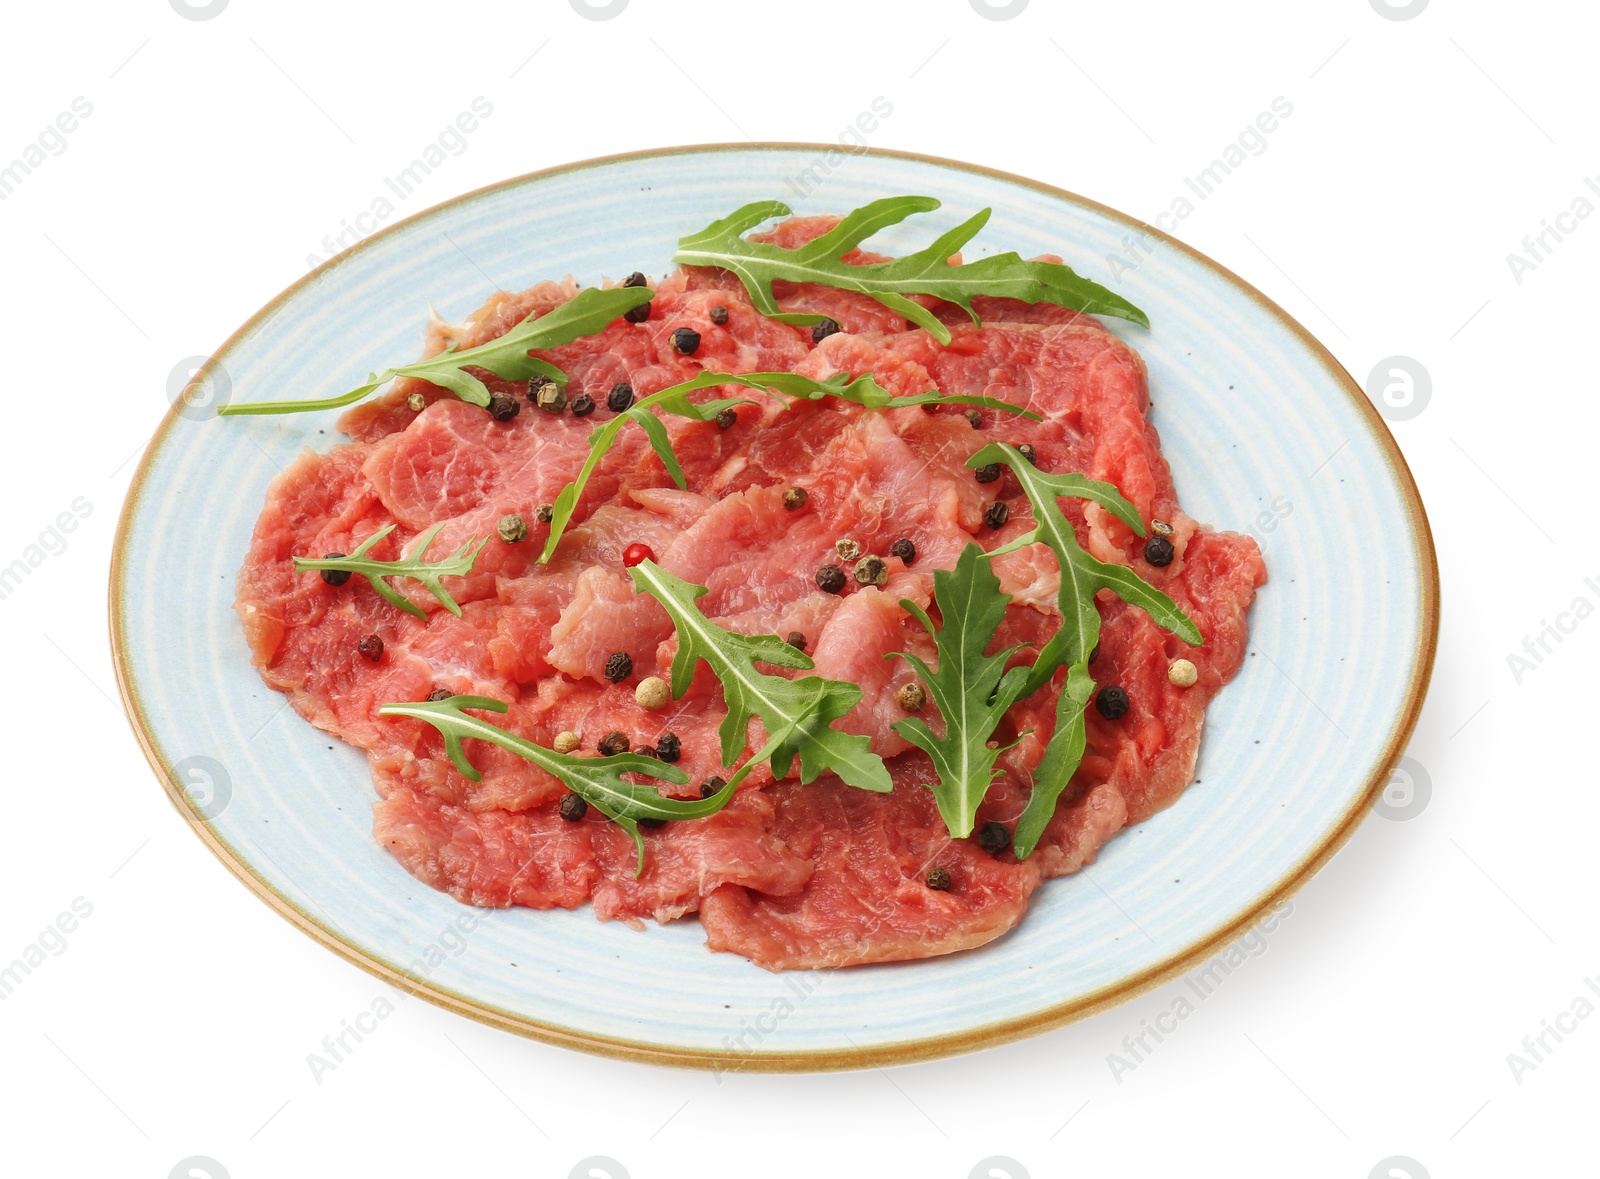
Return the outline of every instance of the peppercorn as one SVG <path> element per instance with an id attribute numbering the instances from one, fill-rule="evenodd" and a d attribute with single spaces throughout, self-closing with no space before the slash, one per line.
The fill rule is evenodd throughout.
<path id="1" fill-rule="evenodd" d="M 552 748 L 556 753 L 566 754 L 577 750 L 581 744 L 581 740 L 577 733 L 570 731 L 561 731 L 553 739 Z"/>
<path id="2" fill-rule="evenodd" d="M 519 513 L 512 513 L 501 517 L 497 524 L 497 534 L 502 541 L 508 544 L 516 544 L 525 540 L 528 535 L 528 527 L 524 518 Z"/>
<path id="3" fill-rule="evenodd" d="M 1101 652 L 1101 647 L 1098 641 L 1091 651 L 1088 657 L 1088 662 L 1092 664 L 1098 660 Z"/>
<path id="4" fill-rule="evenodd" d="M 537 408 L 553 415 L 558 415 L 566 408 L 567 400 L 565 392 L 553 381 L 546 379 L 530 398 Z"/>
<path id="5" fill-rule="evenodd" d="M 893 542 L 889 549 L 890 555 L 898 558 L 907 566 L 911 565 L 916 560 L 916 549 L 914 543 L 908 538 L 900 538 Z"/>
<path id="6" fill-rule="evenodd" d="M 429 693 L 425 699 L 429 702 L 435 702 L 451 699 L 454 693 L 446 689 L 435 689 Z"/>
<path id="7" fill-rule="evenodd" d="M 1032 465 L 1037 465 L 1037 457 L 1035 447 L 1031 444 L 1023 443 L 1016 446 L 1019 453 Z"/>
<path id="8" fill-rule="evenodd" d="M 562 798 L 558 808 L 558 813 L 563 820 L 570 822 L 578 822 L 584 818 L 588 809 L 586 801 L 580 796 L 574 793 L 568 793 Z"/>
<path id="9" fill-rule="evenodd" d="M 851 539 L 842 539 L 836 542 L 836 551 L 842 560 L 849 561 L 856 560 L 860 555 L 861 549 L 858 541 Z"/>
<path id="10" fill-rule="evenodd" d="M 552 504 L 539 504 L 535 510 L 535 515 L 536 521 L 543 524 L 547 524 L 551 523 L 553 519 L 554 507 Z"/>
<path id="11" fill-rule="evenodd" d="M 612 756 L 628 752 L 630 744 L 628 736 L 620 731 L 613 731 L 606 734 L 598 743 L 597 750 L 603 756 Z"/>
<path id="12" fill-rule="evenodd" d="M 659 735 L 655 749 L 656 756 L 662 760 L 671 763 L 675 763 L 681 759 L 681 742 L 678 736 L 670 731 L 666 731 Z"/>
<path id="13" fill-rule="evenodd" d="M 625 652 L 616 652 L 609 655 L 604 666 L 604 677 L 611 682 L 616 683 L 625 679 L 632 673 L 632 663 L 631 656 Z"/>
<path id="14" fill-rule="evenodd" d="M 637 820 L 637 825 L 642 828 L 649 829 L 658 829 L 662 827 L 666 824 L 667 820 L 663 818 L 653 817 L 644 817 Z"/>
<path id="15" fill-rule="evenodd" d="M 814 344 L 819 344 L 826 338 L 841 331 L 841 325 L 835 320 L 830 317 L 823 317 L 820 322 L 813 326 L 811 334 Z"/>
<path id="16" fill-rule="evenodd" d="M 928 888 L 935 891 L 947 891 L 951 885 L 951 877 L 949 871 L 942 867 L 935 867 L 926 872 L 925 883 Z"/>
<path id="17" fill-rule="evenodd" d="M 986 507 L 983 518 L 990 529 L 997 530 L 1003 527 L 1009 518 L 1009 509 L 1004 501 L 995 501 Z"/>
<path id="18" fill-rule="evenodd" d="M 978 831 L 977 840 L 982 849 L 997 856 L 1011 844 L 1011 832 L 999 821 L 989 821 Z"/>
<path id="19" fill-rule="evenodd" d="M 575 417 L 584 417 L 594 412 L 596 404 L 592 396 L 587 393 L 581 393 L 572 400 L 571 407 L 572 412 Z"/>
<path id="20" fill-rule="evenodd" d="M 625 321 L 635 325 L 648 321 L 651 315 L 652 304 L 649 300 L 641 305 L 624 312 L 623 317 Z"/>
<path id="21" fill-rule="evenodd" d="M 979 410 L 970 408 L 964 411 L 964 416 L 973 429 L 981 429 L 983 424 L 983 417 Z"/>
<path id="22" fill-rule="evenodd" d="M 922 685 L 916 682 L 907 682 L 897 692 L 897 701 L 904 710 L 911 712 L 921 711 L 926 702 L 926 692 Z"/>
<path id="23" fill-rule="evenodd" d="M 931 402 L 924 402 L 921 407 L 923 412 L 930 415 L 934 414 L 938 412 L 938 404 Z"/>
<path id="24" fill-rule="evenodd" d="M 785 508 L 792 511 L 797 510 L 805 505 L 808 499 L 808 494 L 805 489 L 798 487 L 791 487 L 783 493 L 782 501 Z"/>
<path id="25" fill-rule="evenodd" d="M 502 393 L 496 393 L 491 396 L 488 411 L 495 420 L 501 422 L 506 422 L 516 417 L 520 411 L 520 403 L 512 396 Z"/>
<path id="26" fill-rule="evenodd" d="M 1198 672 L 1194 663 L 1186 659 L 1180 659 L 1174 661 L 1169 665 L 1168 674 L 1169 681 L 1173 686 L 1184 688 L 1192 686 L 1197 682 Z"/>
<path id="27" fill-rule="evenodd" d="M 671 700 L 670 687 L 664 679 L 656 676 L 647 676 L 636 687 L 635 698 L 638 706 L 650 711 L 657 711 L 667 706 Z"/>
<path id="28" fill-rule="evenodd" d="M 646 277 L 642 272 L 634 271 L 625 278 L 622 283 L 622 287 L 633 288 L 642 287 L 647 285 L 647 281 Z"/>
<path id="29" fill-rule="evenodd" d="M 614 412 L 619 413 L 626 411 L 634 402 L 634 391 L 630 383 L 624 381 L 616 383 L 611 389 L 607 400 L 608 408 Z"/>
<path id="30" fill-rule="evenodd" d="M 1157 535 L 1149 538 L 1145 544 L 1143 552 L 1144 558 L 1151 566 L 1164 567 L 1170 565 L 1175 556 L 1175 549 L 1171 541 L 1163 536 Z"/>
<path id="31" fill-rule="evenodd" d="M 682 355 L 693 356 L 697 351 L 701 342 L 701 337 L 699 333 L 689 328 L 678 328 L 671 333 L 670 342 L 673 350 Z"/>
<path id="32" fill-rule="evenodd" d="M 819 588 L 826 592 L 836 594 L 840 593 L 844 588 L 846 580 L 843 570 L 837 565 L 829 564 L 821 567 L 816 571 L 815 580 Z"/>
<path id="33" fill-rule="evenodd" d="M 357 647 L 358 652 L 369 661 L 376 663 L 382 656 L 384 648 L 383 640 L 375 634 L 370 634 L 358 642 Z"/>
<path id="34" fill-rule="evenodd" d="M 408 408 L 414 412 L 420 412 L 425 409 L 427 404 L 425 396 L 419 392 L 412 392 L 407 395 L 406 402 Z"/>
<path id="35" fill-rule="evenodd" d="M 1000 476 L 1000 463 L 994 462 L 975 469 L 975 479 L 981 484 L 988 484 L 997 481 Z"/>
<path id="36" fill-rule="evenodd" d="M 1169 537 L 1173 535 L 1174 531 L 1170 524 L 1158 519 L 1152 519 L 1150 526 L 1150 530 L 1158 536 L 1165 537 Z"/>
<path id="37" fill-rule="evenodd" d="M 714 775 L 701 783 L 699 787 L 699 794 L 702 799 L 710 798 L 718 793 L 726 786 L 726 782 L 722 777 Z"/>
<path id="38" fill-rule="evenodd" d="M 321 578 L 328 585 L 337 587 L 347 583 L 351 575 L 350 570 L 334 569 L 326 569 L 321 571 Z M 338 551 L 325 554 L 324 560 L 331 560 L 344 558 L 346 554 Z"/>
<path id="39" fill-rule="evenodd" d="M 1095 698 L 1095 708 L 1107 720 L 1115 721 L 1121 718 L 1129 711 L 1130 705 L 1129 697 L 1124 689 L 1119 686 L 1111 685 L 1099 689 Z"/>
<path id="40" fill-rule="evenodd" d="M 888 581 L 888 571 L 886 562 L 881 558 L 874 555 L 863 558 L 856 565 L 854 571 L 855 580 L 862 585 L 883 586 Z"/>
<path id="41" fill-rule="evenodd" d="M 808 642 L 804 634 L 798 631 L 791 631 L 786 638 L 786 643 L 792 647 L 802 652 L 806 651 Z"/>
<path id="42" fill-rule="evenodd" d="M 643 543 L 636 542 L 629 545 L 624 551 L 622 560 L 624 567 L 629 568 L 636 566 L 646 560 L 654 560 L 655 556 L 650 546 Z"/>
<path id="43" fill-rule="evenodd" d="M 633 753 L 640 756 L 648 757 L 653 759 L 658 757 L 655 746 L 648 744 L 642 743 L 634 746 Z"/>
<path id="44" fill-rule="evenodd" d="M 727 324 L 729 317 L 729 312 L 727 307 L 722 305 L 718 305 L 711 308 L 709 313 L 709 317 L 712 323 L 719 326 Z"/>
<path id="45" fill-rule="evenodd" d="M 715 422 L 719 429 L 726 430 L 732 427 L 738 421 L 736 412 L 731 407 L 720 410 L 715 417 Z"/>

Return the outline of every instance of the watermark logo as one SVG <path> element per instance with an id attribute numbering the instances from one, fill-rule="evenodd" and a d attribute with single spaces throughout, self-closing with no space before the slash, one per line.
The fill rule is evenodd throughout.
<path id="1" fill-rule="evenodd" d="M 173 766 L 172 777 L 179 790 L 185 794 L 194 810 L 206 821 L 213 821 L 223 813 L 232 797 L 231 778 L 222 763 L 206 755 L 194 755 L 182 759 Z"/>
<path id="2" fill-rule="evenodd" d="M 869 135 L 878 130 L 880 124 L 892 114 L 894 107 L 891 101 L 880 95 L 872 99 L 868 109 L 860 111 L 854 120 L 839 131 L 836 138 L 840 146 L 810 160 L 806 167 L 785 182 L 792 195 L 797 198 L 807 197 L 817 190 L 844 161 L 846 154 L 859 154 L 867 149 Z"/>
<path id="3" fill-rule="evenodd" d="M 988 0 L 969 0 L 972 10 L 984 19 L 992 21 L 1006 21 L 1020 15 L 1028 6 L 1029 0 L 1012 0 L 1005 4 L 996 4 Z"/>
<path id="4" fill-rule="evenodd" d="M 585 19 L 593 21 L 607 21 L 621 15 L 627 8 L 630 0 L 609 0 L 609 3 L 601 4 L 592 3 L 587 0 L 568 0 L 574 12 Z"/>
<path id="5" fill-rule="evenodd" d="M 228 6 L 230 0 L 213 0 L 206 4 L 198 4 L 190 3 L 185 0 L 168 0 L 174 12 L 185 19 L 193 21 L 207 21 L 220 15 Z M 222 1179 L 226 1179 L 226 1172 L 221 1172 Z"/>
<path id="6" fill-rule="evenodd" d="M 1431 798 L 1431 778 L 1424 766 L 1414 758 L 1405 755 L 1393 770 L 1388 782 L 1373 802 L 1373 810 L 1382 817 L 1395 821 L 1407 821 L 1420 815 L 1427 807 Z"/>
<path id="7" fill-rule="evenodd" d="M 1579 993 L 1569 1002 L 1568 1007 L 1548 1019 L 1541 1019 L 1541 1030 L 1524 1037 L 1520 1046 L 1523 1051 L 1509 1053 L 1506 1058 L 1508 1067 L 1515 1082 L 1521 1086 L 1525 1074 L 1535 1070 L 1570 1036 L 1597 1010 L 1595 1002 L 1589 995 Z M 1582 983 L 1596 998 L 1600 998 L 1600 980 L 1595 977 L 1585 977 Z"/>
<path id="8" fill-rule="evenodd" d="M 569 1179 L 630 1179 L 629 1172 L 619 1161 L 606 1156 L 595 1155 L 584 1159 L 575 1164 L 569 1173 Z"/>
<path id="9" fill-rule="evenodd" d="M 1539 630 L 1534 635 L 1524 635 L 1521 654 L 1515 651 L 1507 653 L 1506 662 L 1515 682 L 1519 687 L 1527 676 L 1535 671 L 1590 617 L 1596 613 L 1595 603 L 1586 593 L 1580 593 L 1572 599 L 1567 608 L 1556 613 L 1553 622 L 1541 617 Z M 1592 576 L 1584 579 L 1584 587 L 1600 600 L 1600 581 Z"/>
<path id="10" fill-rule="evenodd" d="M 1407 21 L 1420 15 L 1427 7 L 1431 0 L 1413 0 L 1406 4 L 1395 4 L 1385 0 L 1369 0 L 1372 9 L 1379 15 L 1390 21 Z M 1426 1179 L 1425 1175 L 1419 1179 Z"/>
<path id="11" fill-rule="evenodd" d="M 1541 231 L 1524 236 L 1521 243 L 1523 253 L 1511 252 L 1505 257 L 1509 271 L 1516 284 L 1521 285 L 1525 274 L 1537 269 L 1542 263 L 1548 261 L 1566 238 L 1577 231 L 1581 224 L 1596 212 L 1596 204 L 1581 192 L 1570 200 L 1568 209 L 1556 213 L 1551 219 L 1541 219 Z M 1600 200 L 1600 177 L 1586 176 L 1583 181 L 1596 198 Z"/>
<path id="12" fill-rule="evenodd" d="M 68 937 L 77 930 L 79 924 L 94 912 L 94 904 L 81 895 L 71 900 L 70 911 L 64 910 L 9 962 L 0 967 L 0 1001 L 8 999 L 17 988 L 50 958 L 62 956 L 69 947 Z"/>
<path id="13" fill-rule="evenodd" d="M 64 553 L 69 546 L 68 537 L 93 510 L 93 503 L 79 495 L 69 505 L 70 510 L 63 510 L 38 534 L 36 540 L 23 548 L 20 556 L 5 564 L 0 564 L 0 600 L 9 599 L 33 573 L 50 558 Z"/>
<path id="14" fill-rule="evenodd" d="M 8 162 L 0 156 L 0 202 L 8 199 L 31 175 L 51 158 L 62 155 L 69 146 L 68 135 L 77 130 L 82 121 L 90 116 L 95 108 L 89 100 L 79 95 L 47 125 Z"/>
<path id="15" fill-rule="evenodd" d="M 969 1174 L 969 1179 L 1031 1179 L 1028 1170 L 1018 1161 L 1009 1157 L 996 1155 L 986 1158 L 975 1164 Z"/>
<path id="16" fill-rule="evenodd" d="M 166 390 L 169 404 L 181 404 L 178 410 L 179 416 L 192 421 L 205 420 L 216 417 L 219 409 L 228 404 L 232 393 L 231 379 L 224 367 L 204 356 L 196 355 L 181 359 L 169 373 Z"/>
<path id="17" fill-rule="evenodd" d="M 1428 1171 L 1418 1162 L 1406 1156 L 1392 1156 L 1378 1162 L 1369 1173 L 1369 1179 L 1430 1179 Z"/>
<path id="18" fill-rule="evenodd" d="M 220 1162 L 207 1156 L 196 1155 L 184 1159 L 175 1164 L 169 1174 L 169 1179 L 230 1179 L 229 1172 Z"/>
<path id="19" fill-rule="evenodd" d="M 1379 361 L 1370 372 L 1366 382 L 1366 392 L 1380 414 L 1390 421 L 1402 421 L 1414 419 L 1422 413 L 1431 398 L 1432 387 L 1430 375 L 1421 363 L 1413 358 L 1401 355 L 1394 355 Z"/>

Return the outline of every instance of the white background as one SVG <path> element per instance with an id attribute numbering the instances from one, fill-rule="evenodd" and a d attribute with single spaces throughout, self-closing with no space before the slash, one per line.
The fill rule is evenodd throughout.
<path id="1" fill-rule="evenodd" d="M 0 206 L 7 419 L 0 566 L 80 497 L 93 511 L 1 605 L 8 766 L 0 879 L 0 962 L 19 954 L 78 896 L 94 911 L 0 1007 L 0 1169 L 9 1174 L 166 1176 L 189 1155 L 212 1176 L 567 1175 L 581 1158 L 606 1155 L 634 1178 L 836 1174 L 965 1178 L 989 1155 L 1014 1179 L 1074 1174 L 1367 1177 L 1383 1158 L 1409 1156 L 1411 1178 L 1591 1172 L 1600 1018 L 1589 1019 L 1519 1079 L 1506 1060 L 1600 975 L 1594 904 L 1594 667 L 1600 624 L 1585 621 L 1518 683 L 1506 657 L 1580 595 L 1600 605 L 1593 499 L 1597 216 L 1516 281 L 1506 259 L 1600 174 L 1592 5 L 1436 1 L 1412 20 L 1385 20 L 1366 0 L 1098 5 L 1033 0 L 1011 20 L 984 19 L 966 0 L 672 3 L 634 0 L 614 20 L 583 19 L 566 0 L 441 4 L 233 0 L 212 20 L 184 19 L 165 0 L 9 5 L 0 93 L 0 164 L 83 96 L 94 110 Z M 521 172 L 621 150 L 748 138 L 830 141 L 880 94 L 894 105 L 872 142 L 1010 169 L 1151 219 L 1278 95 L 1294 113 L 1177 231 L 1300 317 L 1360 380 L 1390 354 L 1415 357 L 1433 377 L 1431 403 L 1393 429 L 1419 481 L 1439 544 L 1445 611 L 1435 681 L 1410 751 L 1432 779 L 1431 801 L 1409 822 L 1370 817 L 1243 969 L 1137 1069 L 1114 1079 L 1106 1057 L 1179 995 L 1181 982 L 1055 1033 L 960 1059 L 851 1074 L 723 1078 L 608 1061 L 533 1044 L 412 1000 L 319 1085 L 305 1058 L 384 988 L 291 928 L 227 874 L 166 804 L 117 706 L 104 623 L 106 573 L 117 511 L 178 361 L 210 351 L 278 290 L 477 95 L 495 112 L 395 216 Z"/>

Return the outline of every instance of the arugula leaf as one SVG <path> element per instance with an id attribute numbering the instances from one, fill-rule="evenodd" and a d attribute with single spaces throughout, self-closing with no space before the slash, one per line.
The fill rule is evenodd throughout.
<path id="1" fill-rule="evenodd" d="M 656 788 L 623 780 L 622 773 L 638 773 L 679 785 L 688 781 L 688 776 L 675 766 L 650 757 L 633 753 L 601 757 L 580 757 L 559 753 L 514 735 L 488 721 L 463 713 L 464 708 L 504 713 L 508 711 L 506 703 L 485 697 L 458 695 L 439 701 L 389 703 L 379 709 L 379 715 L 413 717 L 434 726 L 443 736 L 446 752 L 456 769 L 473 782 L 482 778 L 465 754 L 461 743 L 465 737 L 488 741 L 541 767 L 628 832 L 637 849 L 636 877 L 643 872 L 645 847 L 637 826 L 640 819 L 682 820 L 706 817 L 720 811 L 732 797 L 737 784 L 730 782 L 708 799 L 682 800 L 663 797 Z"/>
<path id="2" fill-rule="evenodd" d="M 675 415 L 699 421 L 714 420 L 721 410 L 752 402 L 747 399 L 722 399 L 696 404 L 688 400 L 687 393 L 724 385 L 737 385 L 774 396 L 818 400 L 826 396 L 836 396 L 873 409 L 895 408 L 933 403 L 980 405 L 1040 421 L 1040 415 L 995 398 L 969 395 L 943 395 L 936 391 L 910 396 L 894 396 L 877 384 L 871 373 L 856 377 L 841 372 L 821 381 L 794 373 L 778 371 L 735 374 L 708 371 L 643 398 L 593 432 L 589 440 L 590 452 L 574 481 L 562 488 L 555 501 L 548 534 L 539 562 L 549 562 L 589 480 L 629 419 L 642 426 L 653 448 L 680 489 L 687 483 L 664 426 L 649 410 L 655 406 Z"/>
<path id="3" fill-rule="evenodd" d="M 871 752 L 869 738 L 833 729 L 830 723 L 846 714 L 861 699 L 858 685 L 812 676 L 790 679 L 757 671 L 755 662 L 798 670 L 815 666 L 807 656 L 775 635 L 746 636 L 725 629 L 705 618 L 695 602 L 708 588 L 680 580 L 647 559 L 629 570 L 637 591 L 650 594 L 664 607 L 676 627 L 678 646 L 670 671 L 673 697 L 679 699 L 690 686 L 698 660 L 705 660 L 720 681 L 728 711 L 719 729 L 724 765 L 731 765 L 747 742 L 749 721 L 758 715 L 769 734 L 769 740 L 729 782 L 732 786 L 762 760 L 769 760 L 775 778 L 785 778 L 799 755 L 801 783 L 808 783 L 829 769 L 850 785 L 885 794 L 893 787 L 883 760 Z"/>
<path id="4" fill-rule="evenodd" d="M 938 631 L 923 608 L 904 598 L 900 603 L 934 639 L 939 658 L 936 672 L 914 653 L 894 652 L 889 656 L 903 658 L 915 669 L 944 720 L 944 736 L 937 736 L 923 719 L 913 717 L 894 722 L 892 728 L 931 757 L 938 779 L 931 786 L 940 813 L 952 838 L 970 835 L 978 808 L 997 775 L 996 762 L 1001 751 L 986 744 L 1004 714 L 1022 695 L 1029 673 L 1027 667 L 1004 668 L 1017 646 L 988 656 L 984 653 L 1005 614 L 1011 595 L 1004 594 L 979 545 L 968 543 L 952 571 L 934 570 L 934 598 L 943 619 Z"/>
<path id="5" fill-rule="evenodd" d="M 488 537 L 475 541 L 470 539 L 449 557 L 433 563 L 426 562 L 424 556 L 434 537 L 445 526 L 441 523 L 433 526 L 418 538 L 410 553 L 395 562 L 368 558 L 365 554 L 396 528 L 392 524 L 376 532 L 348 556 L 333 558 L 293 558 L 295 571 L 299 573 L 324 570 L 334 570 L 363 574 L 377 593 L 392 605 L 425 620 L 428 614 L 384 581 L 384 577 L 403 576 L 419 582 L 453 615 L 460 617 L 463 612 L 439 580 L 446 576 L 464 576 L 470 572 Z"/>
<path id="6" fill-rule="evenodd" d="M 1112 485 L 1075 474 L 1048 474 L 1039 470 L 1008 443 L 990 443 L 968 460 L 967 466 L 975 469 L 996 461 L 1008 465 L 1029 500 L 1037 526 L 987 554 L 991 558 L 1041 541 L 1055 553 L 1061 571 L 1058 601 L 1062 624 L 1036 658 L 1024 695 L 1042 686 L 1059 666 L 1086 663 L 1098 640 L 1101 620 L 1094 599 L 1099 590 L 1108 589 L 1127 602 L 1145 610 L 1156 623 L 1194 646 L 1204 643 L 1197 626 L 1170 597 L 1150 585 L 1128 568 L 1096 559 L 1080 548 L 1072 525 L 1061 511 L 1056 498 L 1066 496 L 1088 499 L 1107 509 L 1141 538 L 1146 529 L 1132 504 Z"/>
<path id="7" fill-rule="evenodd" d="M 337 408 L 358 402 L 394 377 L 416 377 L 450 390 L 461 400 L 484 407 L 490 403 L 490 391 L 482 381 L 465 370 L 470 366 L 485 369 L 506 380 L 526 380 L 542 375 L 564 386 L 568 378 L 558 367 L 528 355 L 530 350 L 552 348 L 601 331 L 619 316 L 649 300 L 653 293 L 643 286 L 608 289 L 589 288 L 541 317 L 528 316 L 500 337 L 465 351 L 452 347 L 432 357 L 369 376 L 369 382 L 343 395 L 328 399 L 274 402 L 232 403 L 219 408 L 219 415 L 277 414 Z"/>
<path id="8" fill-rule="evenodd" d="M 1081 763 L 1086 747 L 1085 710 L 1097 685 L 1089 676 L 1085 662 L 1071 665 L 1057 704 L 1055 728 L 1044 755 L 1034 773 L 1034 781 L 1029 800 L 1013 831 L 1013 850 L 1019 860 L 1028 858 L 1054 814 L 1056 802 Z"/>
<path id="9" fill-rule="evenodd" d="M 1147 316 L 1128 301 L 1060 264 L 1024 261 L 1013 251 L 953 267 L 948 260 L 984 227 L 992 211 L 986 208 L 915 253 L 883 263 L 851 265 L 839 259 L 875 233 L 914 214 L 940 208 L 940 202 L 932 197 L 902 196 L 876 200 L 846 215 L 832 230 L 796 249 L 748 241 L 741 235 L 768 220 L 791 215 L 790 207 L 779 201 L 754 202 L 680 240 L 675 262 L 726 269 L 741 280 L 757 310 L 769 317 L 793 324 L 816 324 L 820 314 L 782 313 L 771 290 L 774 279 L 814 283 L 860 292 L 929 331 L 942 344 L 950 343 L 950 331 L 932 313 L 906 296 L 913 294 L 933 295 L 962 307 L 978 323 L 970 303 L 974 296 L 998 296 L 1124 318 L 1148 327 Z"/>

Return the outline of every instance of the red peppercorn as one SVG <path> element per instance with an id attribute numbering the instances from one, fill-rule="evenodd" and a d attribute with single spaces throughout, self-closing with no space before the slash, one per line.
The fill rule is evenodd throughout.
<path id="1" fill-rule="evenodd" d="M 623 567 L 633 567 L 647 560 L 654 561 L 655 555 L 648 545 L 641 543 L 633 543 L 626 548 L 623 555 Z"/>

